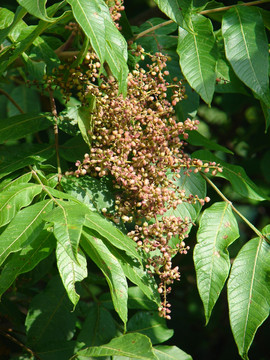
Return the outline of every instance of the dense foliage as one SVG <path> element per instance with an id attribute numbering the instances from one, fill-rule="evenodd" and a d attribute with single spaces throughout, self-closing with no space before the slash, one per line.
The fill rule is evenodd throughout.
<path id="1" fill-rule="evenodd" d="M 263 7 L 267 0 L 241 4 L 201 0 L 157 0 L 148 2 L 158 12 L 158 17 L 147 16 L 147 20 L 136 20 L 132 3 L 125 4 L 120 0 L 68 0 L 59 2 L 42 0 L 15 0 L 0 7 L 0 112 L 0 275 L 1 357 L 14 360 L 39 359 L 45 360 L 88 359 L 169 359 L 188 360 L 208 353 L 199 346 L 196 351 L 194 334 L 188 330 L 181 338 L 191 338 L 192 347 L 173 336 L 172 326 L 190 330 L 185 313 L 198 304 L 191 296 L 178 308 L 178 293 L 186 291 L 196 281 L 207 324 L 216 304 L 217 310 L 212 317 L 219 320 L 227 305 L 221 293 L 227 282 L 228 312 L 231 329 L 240 357 L 246 360 L 257 329 L 268 318 L 270 306 L 270 259 L 269 190 L 269 167 L 270 157 L 268 129 L 270 124 L 269 49 L 267 34 L 270 13 Z M 237 357 L 236 347 L 230 355 L 220 350 L 218 358 Z M 256 347 L 257 359 L 266 359 L 267 354 Z M 196 317 L 197 327 L 204 325 Z"/>

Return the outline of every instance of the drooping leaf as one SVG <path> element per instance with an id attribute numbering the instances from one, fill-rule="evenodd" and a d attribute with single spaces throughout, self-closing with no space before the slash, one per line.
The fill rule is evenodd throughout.
<path id="1" fill-rule="evenodd" d="M 152 312 L 140 311 L 131 317 L 127 324 L 127 333 L 140 333 L 145 335 L 150 338 L 153 345 L 156 344 L 161 343 L 169 339 L 173 336 L 174 331 L 167 328 L 165 319 L 160 317 L 157 312 Z"/>
<path id="2" fill-rule="evenodd" d="M 102 63 L 104 62 L 105 58 L 106 40 L 105 33 L 104 12 L 108 10 L 103 2 L 99 0 L 90 1 L 84 0 L 68 0 L 68 2 L 71 6 L 75 18 L 80 25 L 83 30 L 90 40 L 92 46 L 97 55 Z"/>
<path id="3" fill-rule="evenodd" d="M 47 0 L 39 0 L 35 1 L 31 0 L 17 0 L 18 3 L 27 10 L 27 12 L 36 17 L 47 22 L 55 22 L 56 20 L 56 18 L 51 18 L 47 13 L 46 6 Z"/>
<path id="4" fill-rule="evenodd" d="M 45 220 L 54 224 L 53 232 L 58 242 L 62 245 L 63 249 L 60 248 L 61 257 L 65 255 L 62 254 L 63 251 L 69 256 L 71 261 L 76 262 L 80 266 L 78 258 L 78 248 L 81 235 L 82 229 L 85 219 L 85 208 L 77 204 L 72 203 L 58 200 L 57 203 L 58 206 L 44 217 L 44 221 Z"/>
<path id="5" fill-rule="evenodd" d="M 198 289 L 204 306 L 206 323 L 208 323 L 213 308 L 221 292 L 229 273 L 230 267 L 230 260 L 227 247 L 239 237 L 238 226 L 229 204 L 225 202 L 216 203 L 204 211 L 200 221 L 200 225 L 197 234 L 197 240 L 198 242 L 194 250 L 194 260 L 196 272 Z"/>
<path id="6" fill-rule="evenodd" d="M 76 291 L 75 283 L 81 281 L 87 277 L 87 265 L 85 256 L 82 252 L 78 252 L 77 256 L 78 260 L 78 263 L 73 260 L 69 255 L 65 249 L 60 242 L 57 243 L 56 252 L 57 266 L 64 286 L 67 292 L 68 296 L 70 300 L 73 304 L 75 309 L 80 297 Z"/>
<path id="7" fill-rule="evenodd" d="M 107 220 L 97 212 L 89 212 L 86 216 L 85 224 L 84 225 L 89 228 L 95 231 L 103 237 L 107 239 L 111 244 L 120 249 L 126 251 L 130 255 L 140 260 L 140 257 L 136 249 L 136 245 L 134 241 L 129 237 L 120 231 L 114 224 Z"/>
<path id="8" fill-rule="evenodd" d="M 13 172 L 26 166 L 35 164 L 36 163 L 41 163 L 47 160 L 54 155 L 55 149 L 51 145 L 45 144 L 21 144 L 23 145 L 10 146 L 4 150 L 0 150 L 0 179 Z"/>
<path id="9" fill-rule="evenodd" d="M 270 98 L 268 73 L 269 61 L 268 42 L 261 14 L 258 8 L 254 7 L 239 6 L 235 6 L 224 14 L 222 24 L 222 30 L 225 46 L 226 56 L 237 76 L 251 89 L 258 95 L 260 99 L 270 106 Z"/>
<path id="10" fill-rule="evenodd" d="M 86 318 L 82 326 L 82 328 L 78 336 L 78 341 L 82 343 L 86 346 L 98 346 L 108 342 L 117 335 L 117 330 L 115 322 L 112 316 L 108 310 L 103 307 L 98 303 L 94 303 L 90 308 Z"/>
<path id="11" fill-rule="evenodd" d="M 30 245 L 29 245 L 24 248 L 19 252 L 12 254 L 9 260 L 6 264 L 1 273 L 0 278 L 0 297 L 12 284 L 17 278 L 20 274 L 25 273 L 30 271 L 38 265 L 40 261 L 49 256 L 55 246 L 55 242 L 52 233 L 45 230 L 43 230 L 36 239 L 32 241 Z"/>
<path id="12" fill-rule="evenodd" d="M 27 344 L 37 351 L 47 351 L 48 344 L 70 340 L 75 332 L 75 327 L 76 317 L 74 312 L 72 312 L 72 305 L 62 284 L 60 277 L 53 277 L 48 284 L 45 290 L 34 297 L 29 308 L 25 323 L 27 334 Z"/>
<path id="13" fill-rule="evenodd" d="M 180 58 L 180 64 L 183 74 L 192 88 L 196 91 L 207 104 L 211 103 L 215 88 L 216 74 L 215 74 L 217 58 L 218 58 L 217 54 L 216 41 L 213 32 L 212 24 L 210 20 L 201 15 L 196 14 L 191 16 L 191 25 L 195 33 L 190 33 L 184 29 L 179 28 L 179 38 L 177 50 Z"/>
<path id="14" fill-rule="evenodd" d="M 42 191 L 42 186 L 37 184 L 29 183 L 20 184 L 12 187 L 0 192 L 0 226 L 6 225 L 16 214 L 21 208 L 27 206 L 33 201 L 34 197 Z"/>
<path id="15" fill-rule="evenodd" d="M 0 266 L 6 258 L 10 253 L 16 252 L 20 250 L 28 245 L 39 235 L 42 230 L 43 226 L 43 222 L 42 217 L 45 213 L 50 211 L 52 207 L 52 200 L 46 200 L 33 205 L 29 206 L 18 213 L 0 236 Z"/>
<path id="16" fill-rule="evenodd" d="M 122 356 L 144 360 L 157 360 L 157 357 L 154 355 L 152 346 L 149 338 L 144 335 L 138 333 L 129 334 L 123 335 L 113 339 L 107 344 L 96 347 L 90 347 L 79 351 L 76 356 L 77 356 L 79 360 L 84 360 L 89 359 L 89 357 L 115 356 Z"/>
<path id="17" fill-rule="evenodd" d="M 154 352 L 158 360 L 192 360 L 192 357 L 186 353 L 182 350 L 175 346 L 161 345 L 159 345 L 154 347 Z"/>
<path id="18" fill-rule="evenodd" d="M 217 174 L 217 176 L 227 179 L 231 184 L 234 191 L 244 197 L 260 201 L 267 199 L 267 197 L 259 187 L 255 184 L 253 182 L 247 175 L 244 169 L 240 166 L 236 165 L 232 165 L 220 159 L 207 150 L 200 150 L 193 153 L 192 157 L 198 158 L 205 162 L 210 161 L 215 162 L 220 164 L 223 170 L 222 172 Z"/>
<path id="19" fill-rule="evenodd" d="M 142 292 L 146 295 L 148 299 L 149 299 L 156 304 L 154 306 L 152 302 L 152 308 L 156 309 L 160 304 L 160 295 L 157 290 L 157 285 L 155 279 L 147 274 L 147 273 L 138 260 L 128 256 L 125 252 L 118 249 L 111 245 L 110 243 L 106 242 L 106 245 L 109 249 L 112 254 L 116 257 L 120 264 L 123 270 L 126 277 L 132 282 L 137 285 Z"/>
<path id="20" fill-rule="evenodd" d="M 52 124 L 47 118 L 47 114 L 34 114 L 29 113 L 25 114 L 19 115 L 5 119 L 1 119 L 0 126 L 0 143 L 3 143 L 8 140 L 16 140 L 24 137 L 29 134 L 34 133 L 47 128 Z"/>
<path id="21" fill-rule="evenodd" d="M 83 235 L 81 240 L 81 244 L 84 250 L 87 254 L 96 264 L 98 266 L 105 276 L 109 286 L 115 310 L 119 315 L 124 324 L 127 322 L 127 310 L 128 288 L 126 278 L 121 266 L 118 261 L 116 257 L 113 255 L 102 241 L 96 237 L 94 237 L 86 231 L 83 231 Z"/>
<path id="22" fill-rule="evenodd" d="M 120 92 L 126 93 L 128 68 L 127 63 L 127 45 L 124 38 L 116 27 L 111 18 L 109 10 L 103 0 L 95 0 L 90 2 L 86 0 L 68 0 L 68 1 L 72 8 L 74 16 L 89 39 L 93 48 L 97 54 L 102 64 L 106 61 L 114 77 L 118 80 Z"/>
<path id="23" fill-rule="evenodd" d="M 26 10 L 21 7 L 18 7 L 16 11 L 15 16 L 12 12 L 5 8 L 1 8 L 0 11 L 1 26 L 0 27 L 0 44 L 2 44 L 4 40 L 9 34 L 16 26 L 26 14 L 27 12 Z"/>
<path id="24" fill-rule="evenodd" d="M 254 238 L 246 243 L 241 250 L 234 261 L 228 283 L 228 297 L 230 322 L 232 330 L 240 355 L 244 359 L 248 359 L 248 351 L 258 328 L 265 320 L 269 316 L 270 306 L 270 290 L 269 286 L 270 276 L 270 245 L 261 238 Z"/>

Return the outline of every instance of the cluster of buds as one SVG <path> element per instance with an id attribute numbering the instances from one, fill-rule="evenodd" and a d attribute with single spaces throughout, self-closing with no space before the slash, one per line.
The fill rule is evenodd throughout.
<path id="1" fill-rule="evenodd" d="M 118 190 L 115 201 L 115 207 L 114 222 L 130 223 L 133 228 L 128 234 L 148 257 L 147 269 L 152 276 L 157 275 L 160 280 L 158 290 L 163 296 L 162 306 L 159 310 L 161 316 L 169 319 L 170 305 L 167 300 L 167 295 L 171 290 L 170 285 L 176 280 L 180 279 L 179 268 L 172 265 L 172 257 L 177 253 L 186 254 L 189 247 L 185 246 L 185 241 L 191 220 L 187 218 L 183 219 L 174 215 L 166 216 L 168 209 L 172 212 L 184 202 L 193 204 L 199 202 L 203 205 L 209 198 L 201 199 L 196 194 L 188 195 L 177 186 L 177 180 L 182 169 L 186 175 L 193 171 L 197 172 L 201 170 L 216 172 L 221 170 L 217 164 L 213 163 L 204 164 L 199 159 L 193 159 L 183 150 L 189 131 L 197 129 L 198 121 L 188 119 L 184 122 L 177 122 L 172 102 L 176 103 L 184 98 L 184 88 L 181 82 L 176 80 L 170 85 L 165 78 L 169 75 L 166 65 L 167 58 L 162 53 L 156 53 L 152 58 L 146 70 L 138 65 L 128 76 L 127 97 L 119 96 L 117 82 L 111 77 L 107 79 L 101 75 L 102 83 L 98 86 L 88 83 L 86 92 L 95 98 L 96 108 L 88 115 L 92 117 L 91 145 L 90 153 L 85 154 L 84 159 L 76 162 L 77 169 L 73 174 L 78 177 L 87 174 L 94 177 L 112 176 L 115 189 Z M 172 238 L 178 239 L 177 246 L 172 246 L 170 242 Z M 169 99 L 169 88 L 173 98 Z M 139 49 L 143 58 L 143 52 Z"/>
<path id="2" fill-rule="evenodd" d="M 119 24 L 119 21 L 121 17 L 121 12 L 124 11 L 125 7 L 123 5 L 123 0 L 107 0 L 105 1 L 109 8 L 110 14 L 113 21 L 118 29 L 121 30 L 121 28 Z"/>

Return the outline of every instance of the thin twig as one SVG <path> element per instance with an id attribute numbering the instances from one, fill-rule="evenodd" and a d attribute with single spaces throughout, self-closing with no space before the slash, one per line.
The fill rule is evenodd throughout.
<path id="1" fill-rule="evenodd" d="M 16 344 L 20 347 L 24 349 L 26 351 L 33 357 L 39 360 L 41 360 L 41 358 L 29 348 L 25 345 L 22 343 L 17 339 L 10 334 L 3 331 L 0 331 L 1 334 Z"/>
<path id="2" fill-rule="evenodd" d="M 59 153 L 59 145 L 58 126 L 58 116 L 55 102 L 55 98 L 54 100 L 52 89 L 50 87 L 48 88 L 50 101 L 51 109 L 53 115 L 55 120 L 54 127 L 55 144 L 57 163 L 58 179 L 59 183 L 60 183 L 62 175 L 60 160 Z"/>
<path id="3" fill-rule="evenodd" d="M 204 173 L 200 172 L 201 175 L 208 183 L 219 195 L 223 200 L 229 204 L 234 212 L 251 228 L 258 236 L 266 241 L 266 242 L 270 244 L 270 242 L 254 225 L 241 213 L 237 210 L 230 200 L 226 198 L 226 197 L 217 187 Z"/>
<path id="4" fill-rule="evenodd" d="M 23 110 L 15 101 L 5 90 L 1 89 L 0 88 L 0 93 L 1 93 L 8 98 L 9 101 L 18 109 L 21 114 L 24 114 L 24 111 Z"/>
<path id="5" fill-rule="evenodd" d="M 254 1 L 247 3 L 243 3 L 235 5 L 231 5 L 229 6 L 212 9 L 200 11 L 199 14 L 204 15 L 210 14 L 213 13 L 225 11 L 237 6 L 254 6 L 270 2 L 270 0 L 260 0 L 258 1 Z M 170 24 L 174 22 L 173 20 L 169 20 L 167 21 L 162 23 L 154 26 L 134 36 L 131 40 L 136 40 L 160 28 Z"/>

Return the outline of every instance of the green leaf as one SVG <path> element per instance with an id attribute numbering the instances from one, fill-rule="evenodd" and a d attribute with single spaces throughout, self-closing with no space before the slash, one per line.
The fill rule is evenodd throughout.
<path id="1" fill-rule="evenodd" d="M 97 212 L 91 212 L 86 215 L 86 220 L 84 225 L 89 228 L 95 231 L 100 235 L 108 240 L 111 244 L 120 249 L 126 251 L 130 255 L 140 260 L 140 257 L 136 249 L 136 243 L 129 237 L 123 233 L 111 222 L 107 220 Z"/>
<path id="2" fill-rule="evenodd" d="M 160 345 L 154 347 L 154 352 L 158 360 L 192 360 L 192 357 L 177 347 L 176 346 L 172 346 Z"/>
<path id="3" fill-rule="evenodd" d="M 177 50 L 180 58 L 180 64 L 183 74 L 192 88 L 196 91 L 207 104 L 211 103 L 215 88 L 216 74 L 215 74 L 217 58 L 217 52 L 216 41 L 213 32 L 212 24 L 210 20 L 201 15 L 196 14 L 191 16 L 191 25 L 195 33 L 190 33 L 179 27 L 179 38 Z"/>
<path id="4" fill-rule="evenodd" d="M 233 263 L 228 285 L 228 295 L 230 322 L 232 330 L 240 355 L 244 359 L 248 359 L 248 351 L 258 328 L 269 315 L 270 305 L 270 290 L 269 286 L 270 278 L 269 266 L 270 262 L 270 245 L 261 238 L 255 238 L 246 243 L 240 251 Z"/>
<path id="5" fill-rule="evenodd" d="M 116 257 L 113 255 L 102 241 L 102 240 L 92 236 L 92 235 L 85 231 L 83 231 L 83 235 L 81 240 L 81 244 L 84 250 L 87 254 L 96 264 L 98 266 L 105 276 L 109 286 L 115 310 L 119 315 L 122 321 L 126 324 L 127 318 L 127 310 L 128 288 L 126 278 L 121 266 L 118 261 Z"/>
<path id="6" fill-rule="evenodd" d="M 51 145 L 45 144 L 24 144 L 20 145 L 6 147 L 4 150 L 0 150 L 0 179 L 9 174 L 28 165 L 32 165 L 36 163 L 41 163 L 47 160 L 54 155 L 55 149 Z"/>
<path id="7" fill-rule="evenodd" d="M 59 277 L 54 277 L 49 282 L 45 290 L 41 292 L 33 298 L 28 311 L 25 323 L 27 332 L 27 343 L 33 350 L 46 351 L 49 344 L 64 341 L 70 340 L 75 332 L 75 327 L 76 317 L 74 312 L 72 312 L 72 305 L 68 298 L 64 288 Z"/>
<path id="8" fill-rule="evenodd" d="M 131 309 L 155 310 L 157 309 L 157 305 L 154 301 L 149 299 L 140 288 L 139 286 L 129 286 L 128 291 L 128 308 Z M 126 273 L 124 274 L 128 277 Z"/>
<path id="9" fill-rule="evenodd" d="M 36 354 L 40 359 L 45 360 L 65 360 L 70 359 L 74 353 L 78 350 L 78 345 L 77 341 L 71 340 L 69 341 L 51 341 L 47 344 L 43 348 L 42 350 L 36 352 Z M 20 360 L 24 360 L 22 359 L 17 359 Z M 32 357 L 31 359 L 28 360 L 32 360 Z"/>
<path id="10" fill-rule="evenodd" d="M 65 191 L 69 193 L 87 206 L 91 209 L 101 211 L 106 208 L 107 212 L 114 212 L 114 195 L 115 189 L 113 189 L 112 184 L 108 178 L 104 177 L 98 179 L 88 176 L 76 178 L 77 177 L 63 177 L 61 180 L 61 184 Z"/>
<path id="11" fill-rule="evenodd" d="M 82 136 L 84 140 L 89 147 L 90 149 L 91 145 L 92 127 L 92 111 L 94 111 L 95 104 L 91 108 L 83 106 L 79 108 L 78 113 L 78 125 Z"/>
<path id="12" fill-rule="evenodd" d="M 35 117 L 41 110 L 40 101 L 40 97 L 36 90 L 29 88 L 24 85 L 21 85 L 14 87 L 15 88 L 11 91 L 10 95 L 16 103 L 20 106 L 24 113 L 31 113 L 28 115 L 32 116 L 31 112 L 35 113 Z M 22 114 L 22 112 L 10 102 L 7 105 L 7 113 L 9 117 L 11 117 Z M 45 119 L 45 124 L 48 128 L 48 124 Z"/>
<path id="13" fill-rule="evenodd" d="M 49 256 L 55 246 L 54 238 L 52 234 L 45 230 L 43 230 L 36 239 L 32 241 L 30 245 L 29 245 L 24 248 L 19 252 L 12 254 L 9 260 L 6 264 L 1 273 L 0 278 L 0 297 L 12 284 L 17 278 L 20 274 L 25 273 L 30 271 L 38 265 L 40 261 Z"/>
<path id="14" fill-rule="evenodd" d="M 32 174 L 33 173 L 29 172 L 25 174 L 24 174 L 21 176 L 14 179 L 12 178 L 7 178 L 0 183 L 0 187 L 1 191 L 5 191 L 10 188 L 14 186 L 16 186 L 23 183 L 27 183 L 31 180 L 32 176 Z"/>
<path id="15" fill-rule="evenodd" d="M 250 8 L 245 6 L 236 6 L 225 13 L 222 23 L 222 30 L 225 46 L 226 56 L 237 76 L 251 89 L 258 95 L 260 99 L 270 106 L 270 97 L 268 71 L 269 63 L 268 59 L 269 55 L 268 48 L 268 42 L 263 23 L 262 17 L 258 8 L 254 7 Z"/>
<path id="16" fill-rule="evenodd" d="M 20 7 L 18 7 L 16 11 L 15 16 L 12 12 L 7 9 L 3 8 L 0 9 L 0 17 L 2 24 L 1 23 L 0 29 L 4 29 L 0 31 L 0 44 L 2 44 L 4 40 L 12 31 L 26 14 L 26 10 Z"/>
<path id="17" fill-rule="evenodd" d="M 197 234 L 197 240 L 198 242 L 194 250 L 194 260 L 196 272 L 198 289 L 204 306 L 206 323 L 208 323 L 213 308 L 222 290 L 229 273 L 230 267 L 230 259 L 227 247 L 239 237 L 238 226 L 229 204 L 224 202 L 214 204 L 209 208 L 204 211 L 200 221 L 200 225 Z"/>
<path id="18" fill-rule="evenodd" d="M 140 333 L 145 335 L 149 337 L 152 343 L 152 344 L 156 344 L 164 342 L 172 337 L 174 332 L 172 329 L 167 328 L 165 319 L 160 317 L 157 312 L 152 312 L 140 311 L 131 317 L 127 324 L 127 333 Z"/>
<path id="19" fill-rule="evenodd" d="M 81 281 L 87 277 L 87 266 L 86 259 L 83 253 L 78 252 L 77 256 L 78 260 L 78 263 L 73 260 L 69 255 L 64 247 L 60 242 L 57 243 L 56 252 L 57 266 L 64 286 L 70 299 L 73 304 L 75 308 L 80 298 L 76 291 L 75 283 Z"/>
<path id="20" fill-rule="evenodd" d="M 76 356 L 81 360 L 91 357 L 112 356 L 116 355 L 139 359 L 144 360 L 156 360 L 157 358 L 154 354 L 149 338 L 143 335 L 138 333 L 130 334 L 123 335 L 113 339 L 107 344 L 97 347 L 90 347 L 79 351 Z"/>
<path id="21" fill-rule="evenodd" d="M 267 107 L 265 103 L 261 101 L 260 104 L 261 102 L 261 107 L 264 115 L 265 121 L 265 131 L 266 133 L 268 129 L 270 124 L 270 111 L 269 107 Z"/>
<path id="22" fill-rule="evenodd" d="M 21 208 L 27 206 L 33 201 L 34 197 L 42 191 L 42 186 L 36 184 L 30 183 L 24 183 L 1 191 L 0 196 L 0 226 L 6 225 L 16 214 Z"/>
<path id="23" fill-rule="evenodd" d="M 157 308 L 157 306 L 160 306 L 160 295 L 157 290 L 157 285 L 155 279 L 148 274 L 137 259 L 132 258 L 125 253 L 125 252 L 118 249 L 113 246 L 109 243 L 106 243 L 106 245 L 109 249 L 112 254 L 116 257 L 120 264 L 123 270 L 126 277 L 132 282 L 137 285 L 140 289 L 151 301 L 155 303 L 154 307 L 155 311 Z"/>
<path id="24" fill-rule="evenodd" d="M 0 266 L 10 253 L 16 252 L 20 250 L 30 244 L 40 233 L 43 227 L 42 215 L 47 212 L 51 210 L 52 206 L 52 200 L 46 200 L 30 206 L 20 211 L 10 223 L 4 231 L 0 236 Z"/>
<path id="25" fill-rule="evenodd" d="M 29 134 L 34 133 L 47 128 L 52 124 L 48 119 L 48 116 L 45 114 L 34 114 L 29 113 L 25 114 L 19 115 L 5 119 L 1 119 L 0 124 L 0 143 L 3 143 L 8 140 L 16 140 L 24 137 Z"/>
<path id="26" fill-rule="evenodd" d="M 232 154 L 234 153 L 225 147 L 220 145 L 215 142 L 208 139 L 197 131 L 189 131 L 188 134 L 189 135 L 187 140 L 186 141 L 190 144 L 196 146 L 200 146 L 210 150 L 221 151 L 227 153 Z"/>
<path id="27" fill-rule="evenodd" d="M 29 0 L 17 0 L 18 3 L 27 10 L 27 12 L 36 17 L 47 22 L 55 22 L 56 20 L 61 18 L 62 17 L 57 18 L 53 18 L 49 17 L 46 10 L 46 6 L 47 0 L 35 0 L 37 1 Z"/>
<path id="28" fill-rule="evenodd" d="M 90 40 L 92 46 L 97 55 L 102 63 L 105 61 L 106 42 L 105 31 L 104 12 L 108 12 L 108 9 L 102 0 L 97 0 L 90 1 L 84 0 L 68 0 L 67 2 L 71 5 L 74 17 Z"/>
<path id="29" fill-rule="evenodd" d="M 85 215 L 86 211 L 84 207 L 83 207 L 78 204 L 73 204 L 69 202 L 57 200 L 58 207 L 53 210 L 49 213 L 45 215 L 43 219 L 54 224 L 53 232 L 58 242 L 62 245 L 63 249 L 60 248 L 59 251 L 61 254 L 61 262 L 63 257 L 63 250 L 70 258 L 71 262 L 76 262 L 79 267 L 80 265 L 78 258 L 78 248 L 81 235 L 82 229 L 85 219 Z M 62 272 L 64 271 L 62 267 Z"/>
<path id="30" fill-rule="evenodd" d="M 82 326 L 82 328 L 78 336 L 78 341 L 86 346 L 98 346 L 108 342 L 117 335 L 117 331 L 115 321 L 109 311 L 103 307 L 98 303 L 93 303 L 90 308 L 86 318 Z"/>
<path id="31" fill-rule="evenodd" d="M 179 190 L 185 191 L 186 196 L 193 195 L 198 195 L 199 198 L 204 199 L 206 195 L 206 181 L 202 178 L 200 174 L 190 173 L 186 172 L 182 169 L 179 174 L 181 177 L 174 180 L 174 184 L 179 187 Z M 199 202 L 194 203 L 196 204 L 191 204 L 187 202 L 182 202 L 184 203 L 178 205 L 176 209 L 171 208 L 166 212 L 165 216 L 167 217 L 173 215 L 177 217 L 181 217 L 183 219 L 187 217 L 191 222 L 188 228 L 188 233 L 192 227 L 192 223 L 194 223 L 201 210 L 202 206 Z M 174 245 L 179 242 L 178 237 L 173 237 L 170 241 L 170 246 Z M 173 174 L 169 174 L 169 178 L 173 178 Z"/>
<path id="32" fill-rule="evenodd" d="M 223 169 L 223 171 L 215 176 L 224 178 L 228 180 L 231 184 L 234 191 L 242 196 L 246 198 L 253 199 L 258 201 L 262 201 L 268 198 L 259 187 L 253 183 L 247 175 L 245 171 L 242 167 L 235 165 L 228 164 L 228 163 L 215 156 L 210 152 L 206 150 L 200 150 L 193 153 L 192 156 L 206 162 L 209 161 L 215 162 L 220 164 Z"/>
<path id="33" fill-rule="evenodd" d="M 102 64 L 106 61 L 110 68 L 114 77 L 119 81 L 119 91 L 124 93 L 126 93 L 128 69 L 127 63 L 127 45 L 125 39 L 118 30 L 113 22 L 108 8 L 103 0 L 95 0 L 90 2 L 86 0 L 68 0 L 68 3 L 71 5 L 73 12 L 75 18 L 89 39 L 94 50 L 98 56 Z"/>
<path id="34" fill-rule="evenodd" d="M 154 0 L 157 5 L 163 13 L 164 13 L 171 19 L 180 26 L 183 27 L 184 23 L 184 19 L 182 13 L 180 9 L 180 5 L 178 0 Z"/>

